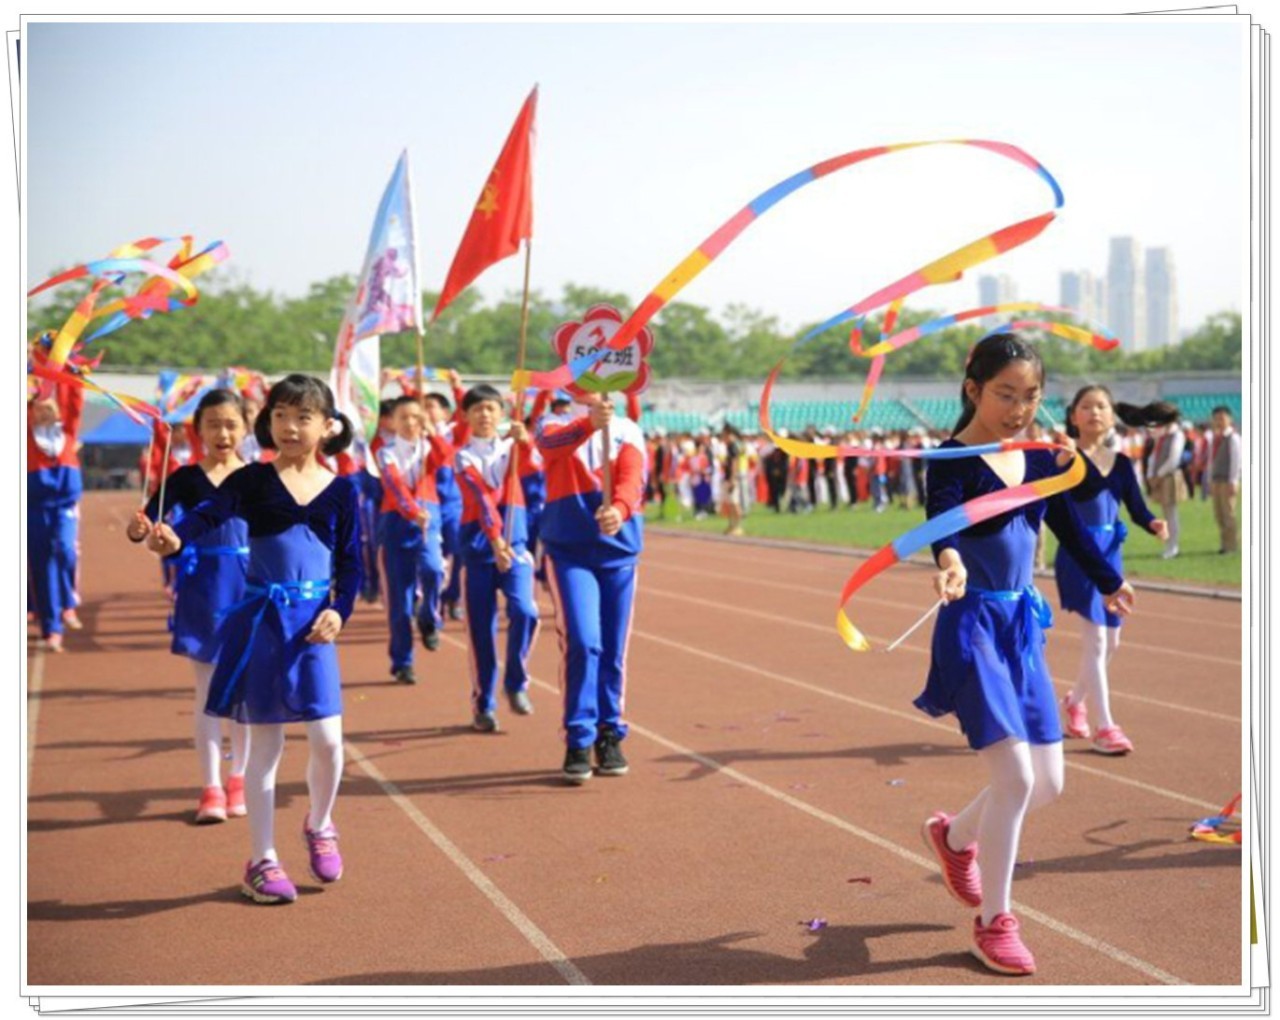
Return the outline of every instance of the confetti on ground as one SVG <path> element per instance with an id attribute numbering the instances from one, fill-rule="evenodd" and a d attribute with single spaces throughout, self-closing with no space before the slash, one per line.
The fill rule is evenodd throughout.
<path id="1" fill-rule="evenodd" d="M 860 883 L 869 885 L 873 883 L 871 877 L 861 876 L 849 878 L 847 881 L 849 884 Z"/>
<path id="2" fill-rule="evenodd" d="M 1034 859 L 1030 859 L 1025 861 L 1019 861 L 1015 862 L 1015 868 L 1022 868 L 1031 866 L 1035 864 Z"/>
<path id="3" fill-rule="evenodd" d="M 887 785 L 894 787 L 898 787 L 903 786 L 907 783 L 905 779 L 894 779 L 887 781 Z"/>
<path id="4" fill-rule="evenodd" d="M 603 875 L 595 876 L 594 882 L 597 884 L 602 884 L 607 882 L 608 878 L 607 874 Z"/>
<path id="5" fill-rule="evenodd" d="M 828 923 L 825 918 L 814 918 L 810 920 L 797 922 L 799 924 L 807 927 L 809 931 L 814 932 L 819 931 L 827 927 Z"/>
<path id="6" fill-rule="evenodd" d="M 797 722 L 801 721 L 798 717 L 785 712 L 775 713 L 774 720 L 778 722 Z"/>
<path id="7" fill-rule="evenodd" d="M 516 856 L 513 854 L 502 853 L 491 855 L 484 857 L 485 862 L 498 862 L 506 860 Z"/>
<path id="8" fill-rule="evenodd" d="M 795 784 L 790 784 L 789 789 L 794 790 L 807 790 L 813 788 L 813 784 L 805 783 L 793 783 Z"/>

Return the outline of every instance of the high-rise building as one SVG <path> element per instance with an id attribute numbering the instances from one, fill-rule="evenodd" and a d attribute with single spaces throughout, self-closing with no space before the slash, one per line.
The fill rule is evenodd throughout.
<path id="1" fill-rule="evenodd" d="M 1147 350 L 1145 283 L 1141 250 L 1136 240 L 1130 237 L 1115 237 L 1110 239 L 1110 253 L 1107 275 L 1107 312 L 1105 322 L 1106 327 L 1119 338 L 1127 351 Z"/>
<path id="2" fill-rule="evenodd" d="M 1017 300 L 1017 287 L 1014 281 L 1006 274 L 997 275 L 983 275 L 978 278 L 979 302 L 981 307 L 1013 302 Z M 1001 322 L 1006 320 L 1009 316 L 986 316 L 980 321 L 983 329 L 991 329 Z"/>
<path id="3" fill-rule="evenodd" d="M 1059 304 L 1075 310 L 1085 321 L 1095 322 L 1104 318 L 1105 307 L 1100 301 L 1102 281 L 1095 278 L 1091 272 L 1087 270 L 1060 272 L 1060 285 Z"/>
<path id="4" fill-rule="evenodd" d="M 1165 347 L 1179 343 L 1175 265 L 1171 248 L 1147 248 L 1145 264 L 1146 322 L 1147 345 L 1151 348 Z"/>

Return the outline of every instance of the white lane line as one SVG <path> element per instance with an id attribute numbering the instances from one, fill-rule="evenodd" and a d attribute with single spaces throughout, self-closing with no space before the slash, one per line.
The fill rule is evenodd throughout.
<path id="1" fill-rule="evenodd" d="M 834 626 L 825 626 L 778 614 L 747 609 L 739 605 L 720 605 L 709 603 L 705 600 L 688 596 L 647 585 L 644 590 L 646 595 L 651 594 L 699 605 L 705 608 L 719 609 L 739 615 L 752 616 L 772 622 L 821 632 L 829 635 L 834 634 Z M 1194 707 L 1159 700 L 1112 689 L 1110 693 L 1113 699 L 1130 700 L 1158 707 L 1236 724 L 1241 724 L 1241 718 Z M 931 655 L 930 650 L 911 643 L 904 643 L 898 648 L 918 654 Z M 1052 680 L 1057 686 L 1069 689 L 1075 685 L 1067 681 L 1056 677 Z M 864 631 L 865 636 L 887 645 L 889 639 Z"/>
<path id="2" fill-rule="evenodd" d="M 525 938 L 547 962 L 553 966 L 570 985 L 591 985 L 590 981 L 536 924 L 526 915 L 436 826 L 418 809 L 416 805 L 365 756 L 355 745 L 348 741 L 345 746 L 353 760 L 445 855 Z"/>
<path id="3" fill-rule="evenodd" d="M 27 711 L 26 737 L 27 741 L 27 789 L 29 794 L 31 787 L 38 730 L 38 721 L 41 707 L 45 655 L 43 650 L 38 643 L 29 659 L 28 687 L 26 703 Z"/>
<path id="4" fill-rule="evenodd" d="M 633 635 L 700 657 L 838 700 L 854 704 L 882 714 L 909 720 L 917 724 L 956 733 L 956 727 L 934 721 L 921 713 L 911 714 L 845 695 L 778 673 L 767 670 L 637 629 L 633 631 Z M 1138 780 L 1067 761 L 1065 767 L 1197 807 L 1217 810 L 1221 805 L 1201 800 Z"/>
<path id="5" fill-rule="evenodd" d="M 843 556 L 860 562 L 870 556 L 845 547 L 831 546 L 830 553 L 804 548 L 792 550 L 752 545 L 753 549 L 777 552 L 788 556 L 788 570 L 796 569 L 827 574 L 844 571 L 840 579 L 832 578 L 832 584 L 840 585 L 849 568 L 847 564 L 829 562 Z M 1239 623 L 1151 611 L 1144 614 L 1148 619 L 1160 619 L 1203 626 L 1213 626 L 1240 630 Z M 711 550 L 722 543 L 711 541 L 699 541 L 697 550 L 712 559 L 722 562 L 742 563 L 744 554 L 740 551 L 722 557 Z M 910 579 L 900 574 L 881 574 L 877 582 L 897 584 L 911 584 Z M 796 553 L 806 553 L 824 560 L 823 564 L 798 563 L 794 558 Z M 928 563 L 907 561 L 903 564 L 924 571 L 929 570 Z M 666 566 L 653 562 L 654 547 L 646 548 L 646 562 L 653 566 Z M 1155 592 L 1183 598 L 1198 597 L 1193 595 L 1181 596 L 1166 592 Z M 691 533 L 688 538 L 696 541 L 702 536 L 698 533 Z M 671 536 L 655 535 L 659 539 Z M 660 550 L 664 547 L 659 543 L 656 548 Z M 682 560 L 685 549 L 680 550 Z"/>
<path id="6" fill-rule="evenodd" d="M 715 581 L 740 581 L 762 586 L 799 592 L 832 599 L 837 595 L 836 588 L 826 589 L 766 580 L 751 575 L 729 574 L 721 572 L 662 563 L 646 564 L 652 568 L 702 576 Z M 1184 659 L 1197 659 L 1203 661 L 1240 667 L 1243 660 L 1157 645 L 1152 645 L 1125 639 L 1122 646 L 1142 651 L 1165 654 Z M 920 602 L 901 602 L 870 595 L 860 595 L 858 600 L 864 603 L 916 611 L 921 610 Z M 1079 642 L 1081 638 L 1079 632 L 1073 629 L 1065 629 L 1060 632 L 1060 636 Z"/>

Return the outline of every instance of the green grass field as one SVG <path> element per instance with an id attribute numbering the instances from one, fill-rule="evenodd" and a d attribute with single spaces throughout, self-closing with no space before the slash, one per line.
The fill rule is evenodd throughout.
<path id="1" fill-rule="evenodd" d="M 1126 577 L 1160 579 L 1190 584 L 1241 587 L 1241 553 L 1218 555 L 1219 539 L 1211 502 L 1197 499 L 1180 504 L 1180 555 L 1172 560 L 1161 560 L 1163 544 L 1144 531 L 1132 527 L 1124 548 Z M 878 515 L 865 502 L 852 509 L 817 509 L 807 514 L 776 513 L 758 505 L 744 521 L 744 529 L 749 536 L 807 542 L 866 549 L 880 548 L 924 520 L 923 510 L 910 511 L 893 506 Z M 716 516 L 699 521 L 686 514 L 678 520 L 679 504 L 668 498 L 665 520 L 653 505 L 646 510 L 646 520 L 654 524 L 712 533 L 724 533 L 725 520 Z M 1056 538 L 1048 532 L 1046 558 L 1050 567 L 1057 544 Z"/>

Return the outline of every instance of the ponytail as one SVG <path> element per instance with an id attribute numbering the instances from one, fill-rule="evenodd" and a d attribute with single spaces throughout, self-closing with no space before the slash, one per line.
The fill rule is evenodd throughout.
<path id="1" fill-rule="evenodd" d="M 340 423 L 340 429 L 338 433 L 325 439 L 321 445 L 321 450 L 324 455 L 331 457 L 348 449 L 354 439 L 354 431 L 350 419 L 343 413 L 334 409 L 326 411 L 326 415 Z"/>
<path id="2" fill-rule="evenodd" d="M 1132 427 L 1148 427 L 1169 425 L 1177 422 L 1181 416 L 1179 408 L 1169 401 L 1156 401 L 1141 407 L 1125 403 L 1113 403 L 1116 417 L 1125 424 Z"/>

